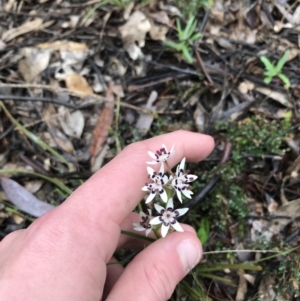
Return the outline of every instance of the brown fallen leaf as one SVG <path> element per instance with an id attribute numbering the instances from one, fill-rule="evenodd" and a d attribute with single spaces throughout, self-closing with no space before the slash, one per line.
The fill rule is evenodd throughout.
<path id="1" fill-rule="evenodd" d="M 83 97 L 88 95 L 93 94 L 93 90 L 91 86 L 90 86 L 85 78 L 80 75 L 76 73 L 70 73 L 66 75 L 64 79 L 66 84 L 67 88 L 75 94 L 80 97 Z"/>
<path id="2" fill-rule="evenodd" d="M 235 301 L 241 301 L 245 300 L 245 296 L 247 292 L 247 282 L 245 278 L 244 279 L 244 274 L 245 274 L 244 270 L 240 269 L 238 270 L 239 280 L 238 288 Z"/>
<path id="3" fill-rule="evenodd" d="M 72 52 L 79 51 L 88 51 L 88 47 L 87 44 L 83 43 L 79 43 L 71 41 L 58 40 L 58 41 L 51 42 L 41 43 L 36 46 L 37 47 L 41 49 L 50 49 L 53 51 L 63 51 L 61 50 L 70 51 L 74 51 Z"/>
<path id="4" fill-rule="evenodd" d="M 18 62 L 18 70 L 24 79 L 28 83 L 32 81 L 42 72 L 47 68 L 51 57 L 51 50 L 38 49 L 33 47 L 29 47 L 31 48 L 23 48 L 22 51 L 24 58 Z"/>
<path id="5" fill-rule="evenodd" d="M 7 42 L 12 40 L 16 37 L 27 33 L 33 31 L 37 30 L 42 25 L 43 21 L 44 20 L 40 18 L 36 18 L 35 20 L 25 22 L 25 23 L 20 26 L 16 28 L 13 28 L 3 33 L 3 34 L 1 38 L 4 42 Z"/>
<path id="6" fill-rule="evenodd" d="M 4 191 L 11 202 L 17 207 L 21 210 L 35 217 L 39 217 L 46 213 L 55 207 L 51 205 L 38 199 L 26 189 L 20 185 L 16 182 L 8 178 L 1 178 L 1 184 Z"/>
<path id="7" fill-rule="evenodd" d="M 281 92 L 274 91 L 268 88 L 260 87 L 256 87 L 254 90 L 261 93 L 266 96 L 272 99 L 289 108 L 293 108 L 293 106 L 289 100 L 287 98 L 284 93 L 279 93 Z"/>
<path id="8" fill-rule="evenodd" d="M 95 159 L 99 153 L 100 153 L 107 138 L 109 131 L 110 128 L 112 124 L 114 115 L 114 103 L 112 102 L 107 102 L 104 107 L 100 114 L 96 125 L 93 131 L 93 132 L 90 145 L 91 161 L 91 166 L 95 165 L 94 164 Z"/>

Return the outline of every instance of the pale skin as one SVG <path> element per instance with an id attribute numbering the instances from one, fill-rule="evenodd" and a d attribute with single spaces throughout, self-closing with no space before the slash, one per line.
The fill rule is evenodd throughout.
<path id="1" fill-rule="evenodd" d="M 174 166 L 185 156 L 189 162 L 198 162 L 210 154 L 214 145 L 213 139 L 209 136 L 183 131 L 178 131 L 133 144 L 125 148 L 122 152 L 75 191 L 63 204 L 36 220 L 28 229 L 16 231 L 4 238 L 0 245 L 0 285 L 1 299 L 13 301 L 51 300 L 62 301 L 70 300 L 75 301 L 123 300 L 140 301 L 164 301 L 169 299 L 178 283 L 195 264 L 200 260 L 202 253 L 201 245 L 193 229 L 184 224 L 185 233 L 172 233 L 146 247 L 144 241 L 120 234 L 121 229 L 132 231 L 132 222 L 139 222 L 139 215 L 131 212 L 146 194 L 141 189 L 147 181 L 146 161 L 149 161 L 148 150 L 155 151 L 164 144 L 169 148 L 175 143 L 175 154 L 168 160 L 170 166 Z M 125 269 L 120 265 L 107 265 L 116 250 L 123 247 L 144 248 Z"/>

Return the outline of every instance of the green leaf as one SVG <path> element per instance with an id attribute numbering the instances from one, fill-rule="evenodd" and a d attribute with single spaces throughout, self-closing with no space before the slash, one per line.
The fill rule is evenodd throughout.
<path id="1" fill-rule="evenodd" d="M 193 59 L 191 55 L 190 54 L 189 50 L 187 46 L 186 46 L 182 48 L 182 53 L 185 59 L 190 63 L 194 62 L 193 61 Z"/>
<path id="2" fill-rule="evenodd" d="M 178 37 L 179 41 L 185 40 L 184 39 L 184 32 L 182 31 L 181 24 L 179 18 L 176 19 L 176 24 L 178 32 Z"/>
<path id="3" fill-rule="evenodd" d="M 265 83 L 268 84 L 272 81 L 273 77 L 266 77 L 264 80 Z"/>
<path id="4" fill-rule="evenodd" d="M 192 24 L 190 29 L 189 30 L 187 37 L 188 38 L 190 38 L 195 30 L 197 25 L 197 21 L 195 19 Z"/>
<path id="5" fill-rule="evenodd" d="M 284 54 L 278 62 L 275 69 L 276 71 L 276 75 L 280 73 L 282 69 L 288 58 L 290 51 L 288 50 L 286 50 Z"/>
<path id="6" fill-rule="evenodd" d="M 278 77 L 284 82 L 286 90 L 287 89 L 289 89 L 291 85 L 290 82 L 289 78 L 285 75 L 281 73 L 277 75 L 279 76 Z"/>
<path id="7" fill-rule="evenodd" d="M 274 76 L 276 75 L 275 71 L 276 67 L 272 64 L 268 58 L 264 56 L 261 56 L 260 59 L 265 66 L 267 70 L 271 72 L 272 71 L 274 72 Z"/>
<path id="8" fill-rule="evenodd" d="M 165 40 L 164 43 L 166 46 L 174 49 L 178 51 L 180 51 L 182 48 L 181 42 L 179 45 L 179 43 L 175 43 L 169 40 Z"/>
<path id="9" fill-rule="evenodd" d="M 197 230 L 197 235 L 203 245 L 204 244 L 207 242 L 209 235 L 209 220 L 207 218 L 203 218 L 200 223 L 198 231 Z"/>
<path id="10" fill-rule="evenodd" d="M 190 41 L 193 42 L 199 38 L 201 37 L 201 33 L 200 32 L 195 34 L 190 38 Z"/>
<path id="11" fill-rule="evenodd" d="M 264 74 L 266 77 L 272 77 L 272 78 L 276 76 L 277 74 L 276 75 L 274 71 L 265 71 Z"/>
<path id="12" fill-rule="evenodd" d="M 194 24 L 194 19 L 196 18 L 192 17 L 188 19 L 188 21 L 184 31 L 185 35 L 184 39 L 186 40 L 187 39 L 190 37 L 194 30 L 196 25 L 196 21 Z"/>

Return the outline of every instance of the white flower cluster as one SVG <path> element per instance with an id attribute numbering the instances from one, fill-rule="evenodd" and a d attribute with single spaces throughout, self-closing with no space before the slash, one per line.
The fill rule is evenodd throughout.
<path id="1" fill-rule="evenodd" d="M 162 148 L 161 148 L 154 153 L 150 151 L 148 153 L 153 160 L 145 163 L 150 164 L 161 164 L 158 174 L 153 168 L 148 166 L 147 169 L 149 177 L 153 182 L 145 184 L 145 186 L 141 189 L 150 193 L 146 200 L 146 203 L 150 203 L 154 199 L 156 195 L 160 195 L 162 201 L 166 204 L 165 208 L 158 204 L 154 204 L 154 207 L 159 214 L 157 217 L 152 217 L 150 208 L 148 211 L 148 215 L 143 212 L 140 212 L 141 219 L 140 223 L 133 223 L 134 230 L 139 231 L 146 231 L 146 237 L 151 231 L 153 226 L 161 224 L 161 236 L 165 238 L 171 225 L 176 231 L 184 232 L 177 219 L 180 216 L 184 215 L 188 210 L 188 208 L 174 209 L 173 196 L 175 191 L 180 202 L 182 203 L 182 195 L 190 199 L 193 193 L 190 189 L 190 183 L 197 179 L 197 176 L 189 174 L 189 171 L 185 171 L 185 164 L 186 158 L 183 158 L 179 165 L 177 166 L 175 174 L 169 169 L 167 161 L 175 152 L 174 145 L 169 152 L 163 143 Z M 167 168 L 169 173 L 164 172 Z"/>

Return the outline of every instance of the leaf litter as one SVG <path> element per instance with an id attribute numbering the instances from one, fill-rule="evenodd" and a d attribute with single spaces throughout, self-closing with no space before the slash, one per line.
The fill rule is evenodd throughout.
<path id="1" fill-rule="evenodd" d="M 195 18 L 195 41 L 178 41 L 179 25 L 184 29 L 191 19 L 176 1 L 155 1 L 145 5 L 132 1 L 127 7 L 91 2 L 82 3 L 50 0 L 37 3 L 24 2 L 21 6 L 14 0 L 4 1 L 0 15 L 5 22 L 0 22 L 0 167 L 2 187 L 6 194 L 0 193 L 0 228 L 7 229 L 2 238 L 13 229 L 25 227 L 31 216 L 37 217 L 64 201 L 68 194 L 111 159 L 129 143 L 178 129 L 187 129 L 213 135 L 217 146 L 208 159 L 194 167 L 201 179 L 198 193 L 192 201 L 194 216 L 188 221 L 199 231 L 209 231 L 203 251 L 234 250 L 236 256 L 218 254 L 205 256 L 204 262 L 223 263 L 229 261 L 238 264 L 260 258 L 265 272 L 243 269 L 219 269 L 212 279 L 207 276 L 198 279 L 199 286 L 204 287 L 208 298 L 223 300 L 252 300 L 257 295 L 263 300 L 295 300 L 300 293 L 295 285 L 286 285 L 297 280 L 297 271 L 292 262 L 299 262 L 299 250 L 286 255 L 286 262 L 280 255 L 267 260 L 268 253 L 256 253 L 257 250 L 287 249 L 299 246 L 299 178 L 298 158 L 300 147 L 299 122 L 300 114 L 298 101 L 300 96 L 299 68 L 300 40 L 299 26 L 300 6 L 297 1 L 230 1 L 216 0 L 210 7 L 200 6 L 195 10 L 189 10 Z M 275 67 L 287 50 L 289 55 L 281 70 L 291 83 L 288 90 L 279 76 L 274 76 L 267 85 L 264 79 L 267 71 L 261 59 L 264 55 Z M 187 53 L 167 46 L 167 41 L 186 44 Z M 198 229 L 202 217 L 209 219 L 209 229 Z M 8 198 L 14 205 L 13 210 L 7 202 Z M 238 286 L 229 288 L 228 281 Z M 189 64 L 184 56 L 193 58 Z M 187 297 L 184 289 L 181 297 Z"/>

